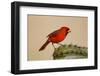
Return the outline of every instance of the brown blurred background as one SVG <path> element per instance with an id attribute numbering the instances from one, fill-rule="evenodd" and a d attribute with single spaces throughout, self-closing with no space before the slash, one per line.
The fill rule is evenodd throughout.
<path id="1" fill-rule="evenodd" d="M 71 33 L 69 33 L 65 40 L 60 43 L 65 44 L 75 44 L 79 46 L 86 47 L 88 46 L 87 42 L 89 41 L 87 39 L 88 35 L 88 18 L 86 17 L 69 16 L 51 16 L 35 15 L 28 15 L 28 37 L 27 35 L 28 41 L 28 50 L 27 48 L 28 52 L 27 50 L 28 54 L 28 60 L 51 60 L 53 59 L 52 55 L 54 51 L 54 47 L 53 49 L 51 42 L 43 51 L 40 52 L 38 51 L 40 47 L 44 44 L 47 39 L 46 35 L 47 36 L 50 33 L 62 27 L 62 26 L 66 26 L 70 28 L 71 29 Z M 59 46 L 55 44 L 55 47 L 57 47 Z"/>

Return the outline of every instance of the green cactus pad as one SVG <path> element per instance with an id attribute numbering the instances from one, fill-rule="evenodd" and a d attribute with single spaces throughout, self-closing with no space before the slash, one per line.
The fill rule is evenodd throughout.
<path id="1" fill-rule="evenodd" d="M 75 59 L 88 58 L 88 48 L 86 47 L 81 47 L 76 45 L 70 44 L 68 45 L 61 45 L 57 48 L 54 50 L 53 57 L 54 61 L 56 59 Z"/>

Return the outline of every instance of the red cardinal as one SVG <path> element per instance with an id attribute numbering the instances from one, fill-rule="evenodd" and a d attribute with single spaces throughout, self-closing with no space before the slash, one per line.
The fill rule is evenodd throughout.
<path id="1" fill-rule="evenodd" d="M 61 27 L 61 28 L 51 33 L 47 36 L 49 38 L 47 40 L 39 50 L 39 51 L 43 51 L 41 50 L 45 49 L 45 48 L 51 41 L 52 45 L 54 43 L 58 43 L 64 40 L 69 32 L 71 32 L 69 28 L 67 27 Z"/>

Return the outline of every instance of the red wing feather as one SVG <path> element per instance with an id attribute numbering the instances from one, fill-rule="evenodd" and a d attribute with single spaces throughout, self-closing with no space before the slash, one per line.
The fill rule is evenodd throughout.
<path id="1" fill-rule="evenodd" d="M 48 35 L 47 37 L 53 37 L 57 36 L 59 31 L 57 30 L 53 32 Z"/>

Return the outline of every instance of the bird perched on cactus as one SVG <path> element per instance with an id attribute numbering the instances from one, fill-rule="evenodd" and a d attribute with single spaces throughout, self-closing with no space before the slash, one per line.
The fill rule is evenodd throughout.
<path id="1" fill-rule="evenodd" d="M 51 33 L 46 37 L 48 37 L 47 41 L 42 45 L 42 47 L 38 50 L 41 51 L 46 48 L 47 45 L 51 42 L 54 47 L 53 43 L 54 44 L 55 43 L 59 44 L 59 42 L 63 41 L 65 39 L 69 32 L 71 32 L 70 28 L 65 26 L 64 26 L 59 29 Z"/>

